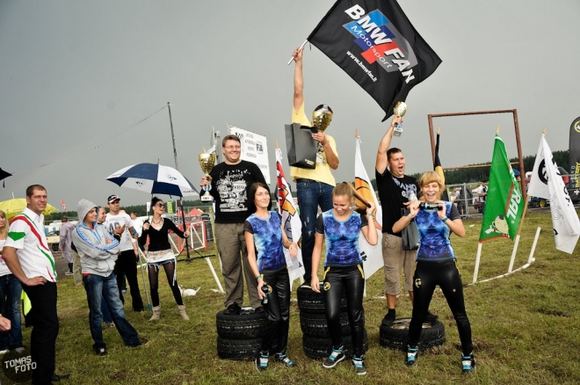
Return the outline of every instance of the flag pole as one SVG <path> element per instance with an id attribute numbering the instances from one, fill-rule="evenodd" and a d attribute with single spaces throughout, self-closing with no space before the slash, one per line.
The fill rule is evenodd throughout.
<path id="1" fill-rule="evenodd" d="M 473 276 L 472 284 L 475 284 L 477 281 L 479 269 L 481 255 L 483 243 L 479 241 L 478 246 L 476 256 L 475 266 Z"/>
<path id="2" fill-rule="evenodd" d="M 303 49 L 306 44 L 307 44 L 308 40 L 305 40 L 300 46 L 298 49 L 299 51 Z M 290 65 L 294 60 L 294 56 L 292 56 L 288 62 L 287 65 Z"/>

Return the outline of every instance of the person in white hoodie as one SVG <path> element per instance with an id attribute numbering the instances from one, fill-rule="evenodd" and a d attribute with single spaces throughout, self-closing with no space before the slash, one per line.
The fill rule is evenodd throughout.
<path id="1" fill-rule="evenodd" d="M 145 342 L 125 317 L 123 305 L 120 299 L 115 275 L 113 271 L 118 254 L 120 250 L 119 241 L 106 231 L 105 226 L 97 226 L 97 208 L 95 204 L 85 199 L 81 199 L 78 204 L 78 211 L 79 223 L 75 228 L 72 235 L 73 242 L 80 257 L 84 286 L 86 291 L 89 308 L 89 322 L 91 334 L 94 341 L 93 349 L 98 356 L 107 354 L 106 345 L 103 339 L 101 301 L 105 300 L 111 312 L 113 321 L 126 346 L 135 347 Z"/>

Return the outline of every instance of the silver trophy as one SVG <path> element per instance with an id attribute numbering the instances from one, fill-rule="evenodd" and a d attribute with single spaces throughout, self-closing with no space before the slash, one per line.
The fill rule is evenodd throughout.
<path id="1" fill-rule="evenodd" d="M 211 171 L 215 165 L 217 157 L 215 152 L 206 152 L 205 150 L 199 154 L 198 160 L 201 168 L 204 173 L 205 177 L 208 178 Z M 202 191 L 200 195 L 200 200 L 203 201 L 209 202 L 213 201 L 213 198 L 209 192 L 209 186 L 203 186 Z"/>
<path id="2" fill-rule="evenodd" d="M 407 106 L 405 102 L 398 101 L 400 102 L 397 102 L 393 109 L 393 112 L 396 117 L 402 117 L 406 114 L 407 110 Z M 392 133 L 396 136 L 400 136 L 403 132 L 402 123 L 395 123 L 394 133 Z"/>

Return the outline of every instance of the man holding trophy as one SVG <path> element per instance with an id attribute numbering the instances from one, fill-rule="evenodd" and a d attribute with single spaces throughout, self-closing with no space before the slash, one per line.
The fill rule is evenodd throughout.
<path id="1" fill-rule="evenodd" d="M 312 126 L 312 138 L 316 143 L 317 147 L 316 164 L 314 169 L 291 167 L 291 175 L 297 185 L 297 195 L 302 225 L 301 247 L 305 270 L 305 281 L 310 282 L 312 268 L 311 264 L 317 212 L 319 205 L 322 211 L 332 210 L 332 191 L 335 185 L 335 180 L 331 170 L 336 170 L 339 164 L 339 160 L 334 138 L 324 132 L 332 119 L 333 111 L 328 105 L 320 105 L 314 110 L 312 125 L 304 112 L 303 49 L 299 48 L 292 53 L 295 64 L 294 75 L 294 91 L 293 100 L 292 123 L 298 123 L 304 126 Z"/>
<path id="2" fill-rule="evenodd" d="M 241 146 L 240 139 L 234 135 L 226 135 L 222 141 L 222 150 L 225 160 L 215 166 L 215 154 L 201 153 L 199 159 L 202 170 L 206 175 L 201 179 L 202 194 L 201 199 L 207 201 L 206 195 L 208 192 L 215 202 L 215 237 L 219 254 L 222 264 L 222 274 L 224 278 L 226 297 L 224 302 L 227 314 L 239 314 L 243 301 L 243 287 L 242 268 L 244 272 L 252 308 L 257 309 L 261 306 L 255 283 L 255 279 L 247 263 L 247 253 L 244 235 L 244 222 L 249 215 L 247 191 L 250 185 L 256 182 L 266 183 L 263 174 L 257 165 L 248 161 L 241 160 Z"/>
<path id="3" fill-rule="evenodd" d="M 403 244 L 401 232 L 394 233 L 392 229 L 395 222 L 401 218 L 402 213 L 409 201 L 416 201 L 419 194 L 419 188 L 415 178 L 405 175 L 405 158 L 401 149 L 394 147 L 390 148 L 392 137 L 401 135 L 402 118 L 406 112 L 406 104 L 398 101 L 393 110 L 394 114 L 391 124 L 382 138 L 377 151 L 375 168 L 377 185 L 382 209 L 382 225 L 383 233 L 382 250 L 384 265 L 385 293 L 388 311 L 383 320 L 384 323 L 390 324 L 396 319 L 396 311 L 397 299 L 400 294 L 400 283 L 401 269 L 404 274 L 404 288 L 413 300 L 413 276 L 415 269 L 415 258 L 416 252 Z"/>

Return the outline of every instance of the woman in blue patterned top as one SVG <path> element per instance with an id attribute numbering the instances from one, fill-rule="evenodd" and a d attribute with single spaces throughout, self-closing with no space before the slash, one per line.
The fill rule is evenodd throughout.
<path id="1" fill-rule="evenodd" d="M 406 365 L 413 365 L 417 358 L 419 341 L 423 323 L 426 318 L 429 306 L 435 287 L 439 285 L 455 318 L 459 333 L 462 347 L 462 372 L 471 372 L 475 366 L 475 361 L 472 351 L 471 326 L 465 308 L 461 278 L 455 263 L 456 258 L 450 240 L 451 232 L 461 237 L 465 236 L 465 230 L 457 208 L 452 203 L 440 200 L 444 186 L 440 176 L 434 170 L 421 175 L 420 184 L 422 194 L 421 203 L 409 206 L 409 212 L 393 225 L 393 231 L 398 232 L 405 228 L 415 218 L 420 237 L 420 244 L 417 254 L 417 264 L 414 276 L 413 295 L 413 308 L 412 319 L 410 324 L 406 360 Z"/>
<path id="2" fill-rule="evenodd" d="M 333 209 L 323 212 L 318 218 L 316 226 L 315 242 L 312 259 L 311 289 L 320 293 L 320 282 L 317 274 L 321 257 L 323 241 L 326 237 L 326 257 L 324 263 L 324 272 L 322 288 L 326 295 L 327 319 L 332 342 L 332 351 L 323 363 L 323 367 L 332 368 L 345 358 L 340 321 L 340 301 L 344 291 L 347 299 L 348 313 L 354 353 L 352 361 L 357 375 L 366 375 L 366 370 L 363 359 L 364 313 L 362 302 L 364 287 L 364 275 L 358 240 L 360 231 L 370 245 L 377 244 L 377 234 L 374 215 L 375 209 L 373 205 L 366 210 L 366 215 L 362 216 L 351 208 L 354 204 L 352 187 L 348 183 L 344 182 L 339 184 L 334 188 L 332 197 Z"/>
<path id="3" fill-rule="evenodd" d="M 267 332 L 263 339 L 262 349 L 256 360 L 256 366 L 259 371 L 267 369 L 270 352 L 275 358 L 289 368 L 296 364 L 287 356 L 287 348 L 289 325 L 290 291 L 289 279 L 283 247 L 288 248 L 291 255 L 295 257 L 298 249 L 296 243 L 290 242 L 282 228 L 281 217 L 276 211 L 271 211 L 271 198 L 270 191 L 267 185 L 261 182 L 255 182 L 250 187 L 248 195 L 248 203 L 250 215 L 244 223 L 244 234 L 247 247 L 248 263 L 257 280 L 257 290 L 265 309 L 267 317 Z"/>

